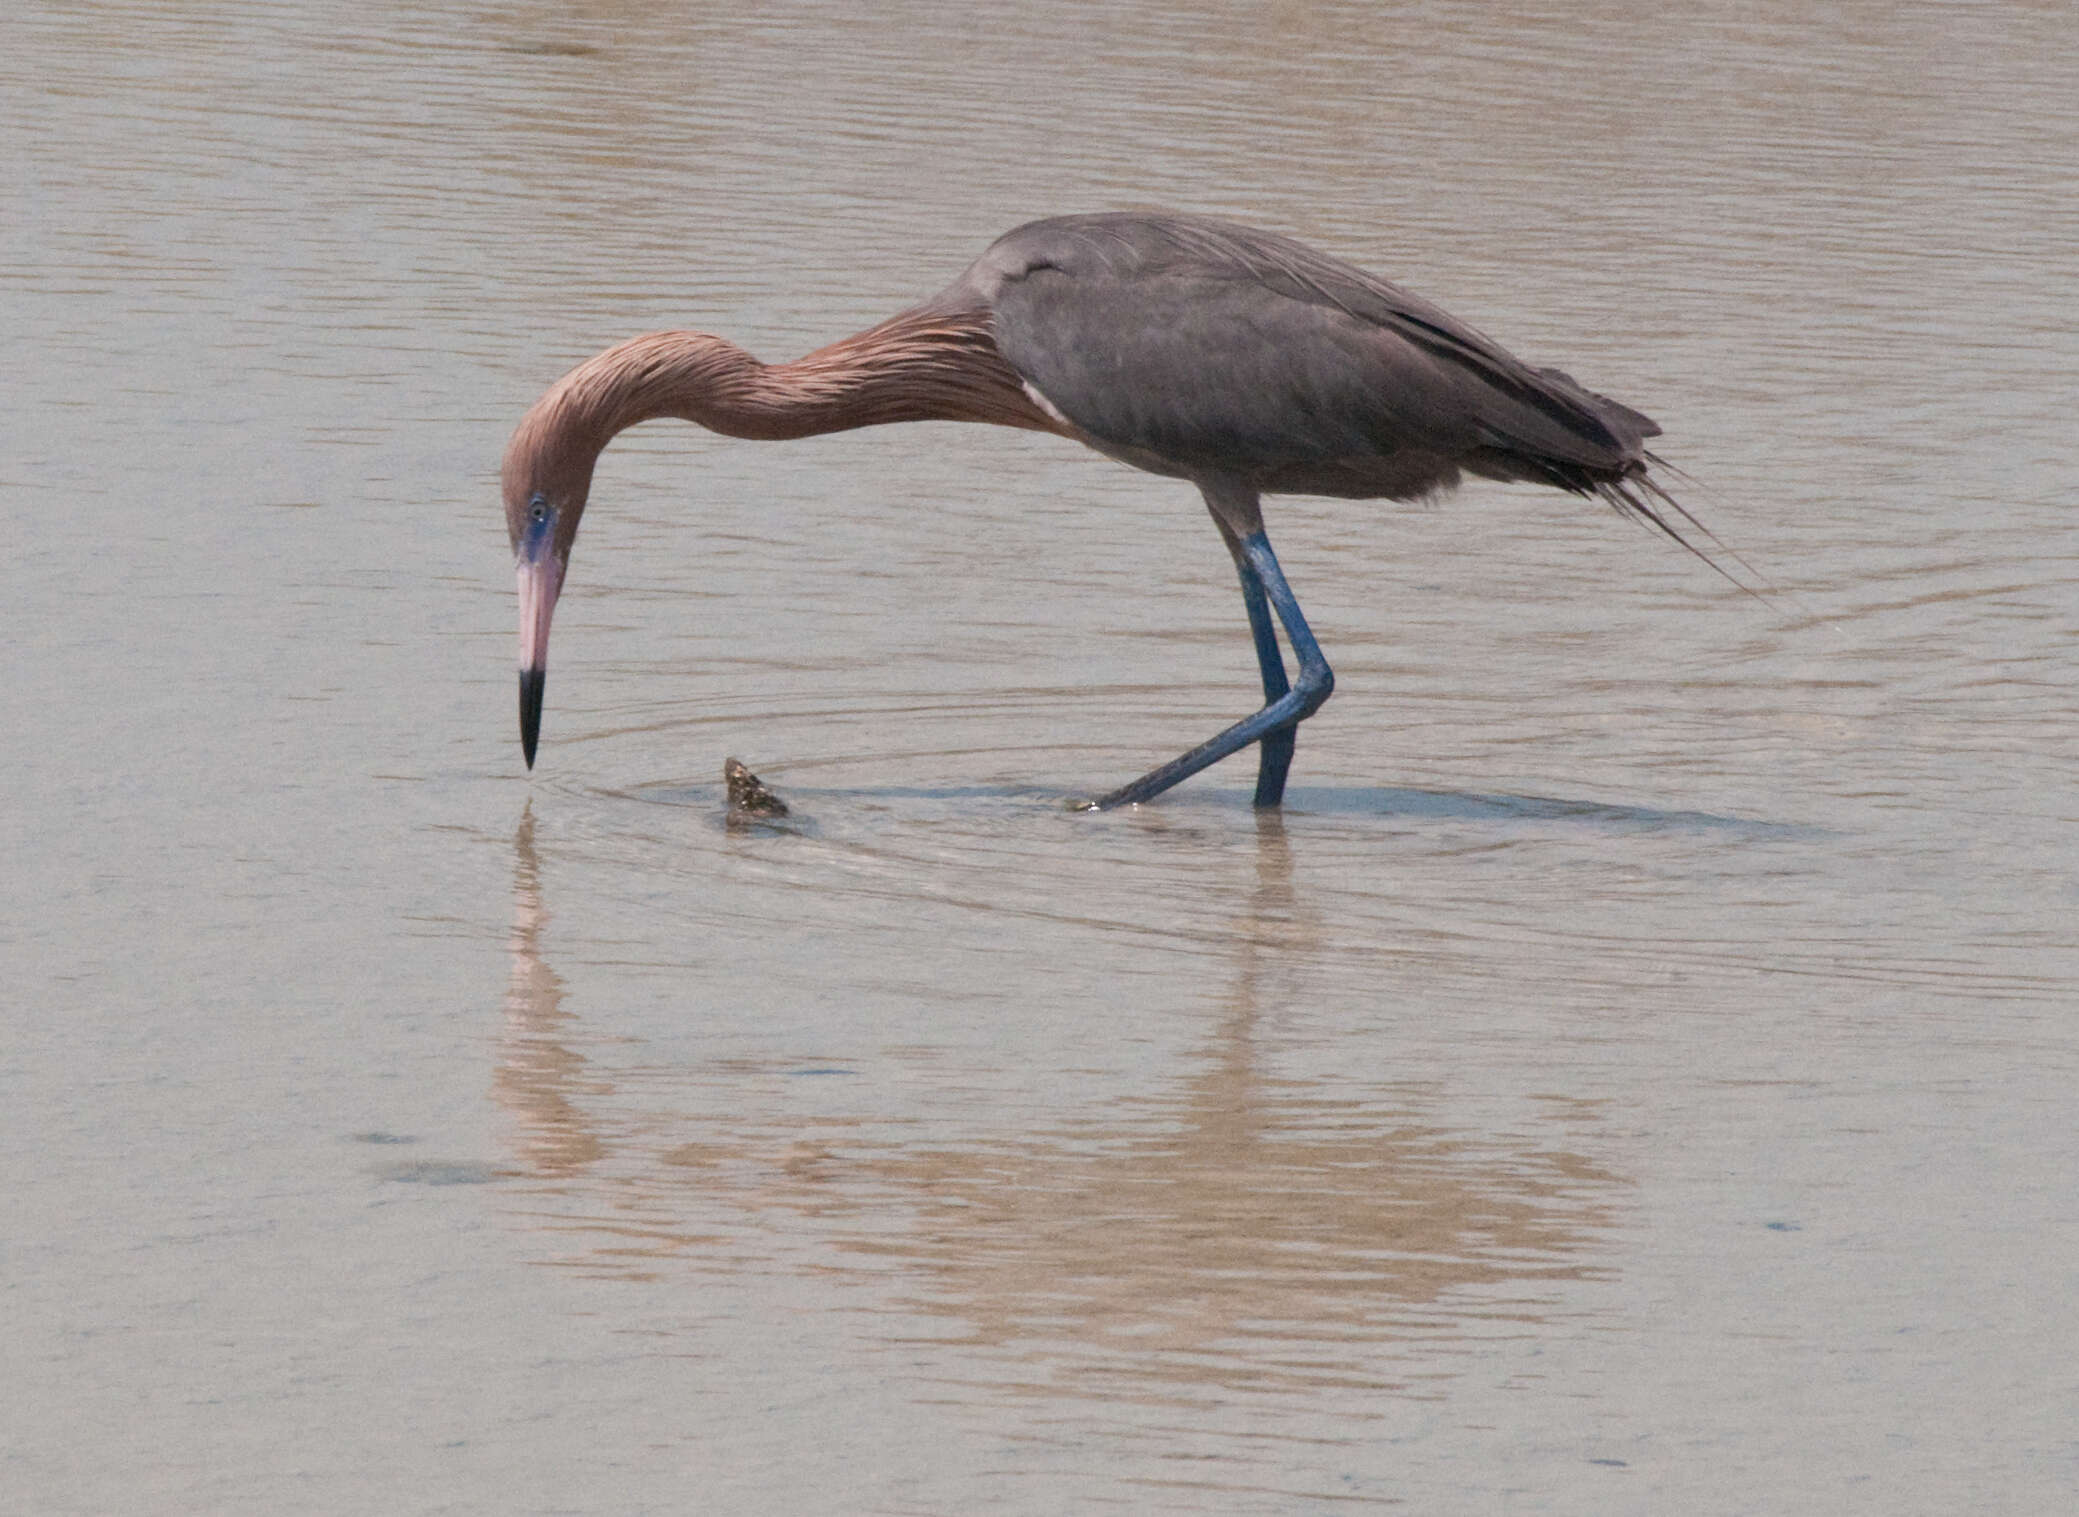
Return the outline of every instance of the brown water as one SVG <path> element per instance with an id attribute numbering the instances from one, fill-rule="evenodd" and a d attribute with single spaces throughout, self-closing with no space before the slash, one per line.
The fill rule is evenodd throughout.
<path id="1" fill-rule="evenodd" d="M 2079 1490 L 2079 740 L 2077 736 L 2079 42 L 2059 6 L 1573 7 L 926 6 L 388 5 L 129 3 L 14 6 L 1 26 L 7 648 L 5 1263 L 0 1509 L 34 1513 L 527 1512 L 2055 1512 Z M 871 322 L 950 279 L 998 230 L 1039 213 L 1156 203 L 1278 226 L 1408 282 L 1514 346 L 1654 413 L 1704 515 L 1785 589 L 1760 607 L 1653 538 L 1571 498 L 1483 485 L 1435 508 L 1276 501 L 1270 528 L 1341 681 L 1303 736 L 1286 814 L 1256 817 L 1238 761 L 1133 814 L 1074 815 L 1061 800 L 1130 778 L 1248 707 L 1254 667 L 1227 560 L 1191 492 L 1040 437 L 931 426 L 755 446 L 660 424 L 608 453 L 559 619 L 540 769 L 523 773 L 513 726 L 511 574 L 493 475 L 506 430 L 564 366 L 637 330 L 696 324 L 784 357 Z M 738 753 L 793 805 L 785 823 L 724 826 L 720 763 Z"/>

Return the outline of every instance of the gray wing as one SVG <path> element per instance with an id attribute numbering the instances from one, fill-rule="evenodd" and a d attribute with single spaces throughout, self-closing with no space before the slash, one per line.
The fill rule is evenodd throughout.
<path id="1" fill-rule="evenodd" d="M 1000 351 L 1036 392 L 1104 450 L 1162 473 L 1241 478 L 1262 489 L 1359 496 L 1413 496 L 1454 483 L 1461 469 L 1495 477 L 1534 479 L 1582 490 L 1638 470 L 1643 440 L 1659 432 L 1650 420 L 1552 371 L 1532 369 L 1471 328 L 1394 285 L 1288 239 L 1198 218 L 1122 214 L 1061 218 L 1028 224 L 999 239 L 944 297 L 988 303 Z"/>

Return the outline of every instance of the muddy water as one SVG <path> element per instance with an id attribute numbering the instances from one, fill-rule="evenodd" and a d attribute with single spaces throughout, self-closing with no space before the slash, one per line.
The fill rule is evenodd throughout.
<path id="1" fill-rule="evenodd" d="M 133 2 L 10 12 L 1 260 L 8 668 L 4 1072 L 8 1197 L 0 1505 L 24 1511 L 1286 1512 L 1308 1510 L 2055 1511 L 2079 1482 L 2075 707 L 2073 42 L 2053 7 L 1895 8 L 1818 20 L 1785 5 L 1692 21 L 1629 4 L 1503 20 L 1484 7 L 1016 7 L 765 7 L 749 20 L 661 5 L 192 6 Z M 607 454 L 558 622 L 540 767 L 524 774 L 513 729 L 511 574 L 492 479 L 506 429 L 565 365 L 633 331 L 696 324 L 782 357 L 862 326 L 946 281 L 996 232 L 1034 213 L 1178 205 L 1280 226 L 1405 280 L 1516 347 L 1654 413 L 1705 517 L 1782 588 L 1758 606 L 1652 538 L 1570 499 L 1485 485 L 1429 508 L 1276 501 L 1270 528 L 1340 678 L 1304 736 L 1285 814 L 1256 817 L 1234 763 L 1131 815 L 1068 811 L 1245 709 L 1254 669 L 1226 558 L 1189 493 L 1046 439 L 938 425 L 765 446 L 644 428 Z M 726 826 L 720 768 L 737 753 L 791 804 L 784 821 Z"/>

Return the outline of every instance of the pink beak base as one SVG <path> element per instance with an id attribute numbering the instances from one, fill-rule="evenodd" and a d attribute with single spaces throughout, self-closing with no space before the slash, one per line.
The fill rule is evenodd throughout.
<path id="1" fill-rule="evenodd" d="M 546 658 L 551 622 L 563 579 L 563 566 L 552 552 L 545 552 L 533 561 L 523 558 L 516 568 L 519 608 L 519 696 L 522 749 L 528 769 L 532 768 L 537 747 L 546 671 Z"/>

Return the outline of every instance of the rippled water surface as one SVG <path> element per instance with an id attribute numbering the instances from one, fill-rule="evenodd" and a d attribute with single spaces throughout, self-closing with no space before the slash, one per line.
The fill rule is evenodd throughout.
<path id="1" fill-rule="evenodd" d="M 114 0 L 10 10 L 0 277 L 9 722 L 2 723 L 7 1191 L 0 1507 L 21 1512 L 1753 1512 L 2052 1512 L 2079 1488 L 2079 799 L 2078 445 L 2079 43 L 2058 6 L 1715 7 L 1021 6 L 305 5 Z M 1660 420 L 1691 505 L 1780 588 L 1748 599 L 1667 544 L 1571 497 L 1485 484 L 1426 507 L 1275 500 L 1269 526 L 1340 681 L 1304 734 L 1285 812 L 1253 814 L 1244 759 L 1129 814 L 1069 810 L 1245 711 L 1256 677 L 1228 560 L 1191 492 L 1045 437 L 935 424 L 757 445 L 659 423 L 606 454 L 559 617 L 540 765 L 528 776 L 513 733 L 512 584 L 494 470 L 517 415 L 565 367 L 632 332 L 695 325 L 781 358 L 867 325 L 947 282 L 1000 230 L 1045 212 L 1155 204 L 1282 228 L 1391 276 Z M 738 753 L 792 804 L 783 823 L 725 826 L 719 769 Z"/>

